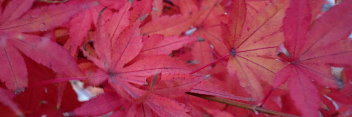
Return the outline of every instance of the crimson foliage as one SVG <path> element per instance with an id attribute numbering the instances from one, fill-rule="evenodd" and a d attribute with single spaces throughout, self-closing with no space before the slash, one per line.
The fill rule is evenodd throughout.
<path id="1" fill-rule="evenodd" d="M 352 62 L 352 0 L 337 0 L 333 2 L 322 0 L 67 0 L 0 0 L 0 81 L 0 111 L 3 116 L 122 116 L 144 117 L 158 116 L 162 117 L 177 116 L 185 117 L 190 116 L 265 116 L 269 113 L 278 116 L 301 116 L 308 117 L 331 116 L 351 116 L 352 110 L 351 102 Z M 239 104 L 220 100 L 230 100 L 241 103 Z M 209 101 L 201 98 L 213 97 Z M 262 110 L 273 110 L 268 112 Z"/>

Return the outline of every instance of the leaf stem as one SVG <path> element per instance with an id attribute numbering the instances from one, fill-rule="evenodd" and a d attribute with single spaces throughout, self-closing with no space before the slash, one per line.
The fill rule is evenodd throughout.
<path id="1" fill-rule="evenodd" d="M 266 95 L 261 102 L 260 101 L 259 107 L 262 107 L 270 96 L 273 92 L 275 89 L 276 88 L 271 88 L 269 92 L 268 91 L 268 95 L 267 93 Z"/>
<path id="2" fill-rule="evenodd" d="M 40 2 L 53 3 L 64 3 L 68 1 L 69 0 L 36 0 Z"/>
<path id="3" fill-rule="evenodd" d="M 255 111 L 266 114 L 278 116 L 287 117 L 298 117 L 300 116 L 284 113 L 272 110 L 257 106 L 244 103 L 231 100 L 221 98 L 212 96 L 199 94 L 190 92 L 185 92 L 189 95 L 190 95 L 201 98 L 221 103 L 228 105 L 234 106 L 237 107 L 244 109 L 250 110 L 255 112 Z"/>
<path id="4" fill-rule="evenodd" d="M 228 54 L 226 55 L 221 57 L 212 62 L 201 67 L 189 73 L 189 74 L 193 74 L 198 72 L 202 70 L 207 67 L 217 63 L 226 58 L 230 55 Z"/>

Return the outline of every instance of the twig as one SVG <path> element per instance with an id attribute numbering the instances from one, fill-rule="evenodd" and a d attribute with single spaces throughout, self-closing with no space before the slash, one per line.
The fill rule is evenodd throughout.
<path id="1" fill-rule="evenodd" d="M 255 111 L 266 114 L 278 116 L 287 117 L 298 117 L 300 116 L 284 113 L 268 109 L 266 109 L 262 107 L 257 106 L 244 103 L 231 100 L 221 98 L 207 95 L 197 94 L 198 93 L 185 92 L 188 94 L 197 97 L 213 101 L 229 105 L 245 109 L 250 110 L 255 112 Z"/>
<path id="2" fill-rule="evenodd" d="M 36 0 L 40 2 L 53 3 L 64 3 L 68 1 L 69 0 Z"/>

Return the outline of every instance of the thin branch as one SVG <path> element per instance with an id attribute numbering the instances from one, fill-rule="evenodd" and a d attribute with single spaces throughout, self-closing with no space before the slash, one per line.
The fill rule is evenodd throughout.
<path id="1" fill-rule="evenodd" d="M 53 3 L 64 3 L 68 1 L 69 0 L 36 0 L 39 2 Z"/>
<path id="2" fill-rule="evenodd" d="M 207 95 L 197 94 L 198 93 L 185 92 L 188 94 L 197 97 L 221 103 L 228 105 L 234 106 L 240 108 L 262 113 L 272 115 L 284 117 L 298 117 L 300 116 L 284 113 L 272 110 L 257 106 L 244 103 L 231 100 L 221 98 Z"/>

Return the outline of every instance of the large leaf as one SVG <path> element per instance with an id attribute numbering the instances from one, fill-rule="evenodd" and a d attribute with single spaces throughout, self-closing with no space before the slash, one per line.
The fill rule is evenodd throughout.
<path id="1" fill-rule="evenodd" d="M 332 8 L 311 24 L 310 23 L 311 12 L 309 9 L 309 3 L 303 0 L 299 1 L 291 1 L 289 10 L 287 10 L 284 26 L 285 39 L 285 45 L 288 51 L 281 56 L 283 61 L 289 64 L 277 74 L 274 84 L 275 89 L 276 88 L 288 80 L 288 84 L 291 97 L 294 101 L 296 106 L 301 112 L 303 116 L 319 116 L 319 106 L 320 100 L 318 95 L 318 91 L 313 85 L 312 81 L 315 81 L 321 85 L 334 88 L 337 88 L 338 84 L 338 79 L 331 74 L 331 69 L 332 65 L 345 66 L 351 66 L 350 58 L 352 57 L 351 44 L 347 38 L 352 31 L 352 27 L 346 27 L 346 25 L 351 25 L 352 15 L 342 15 L 339 13 L 344 12 L 349 12 L 346 14 L 350 14 L 351 10 L 352 0 L 346 0 L 339 5 Z M 297 11 L 298 6 L 300 10 Z"/>
<path id="2" fill-rule="evenodd" d="M 263 83 L 267 83 L 271 81 L 275 74 L 283 65 L 280 61 L 276 60 L 276 50 L 278 46 L 282 41 L 282 34 L 280 30 L 282 21 L 284 14 L 286 2 L 284 1 L 276 1 L 262 6 L 258 4 L 257 9 L 262 9 L 263 11 L 259 12 L 255 12 L 247 7 L 247 15 L 243 15 L 239 14 L 234 16 L 232 23 L 239 23 L 235 25 L 231 24 L 228 30 L 231 32 L 232 36 L 230 35 L 225 42 L 229 46 L 227 50 L 228 56 L 230 56 L 227 66 L 229 74 L 235 74 L 240 81 L 240 85 L 244 87 L 252 96 L 258 99 L 263 98 Z M 254 3 L 240 4 L 234 3 L 235 7 L 244 7 L 249 4 L 253 4 Z M 245 30 L 240 33 L 236 32 L 241 29 L 239 25 L 243 25 L 242 29 L 249 28 L 249 30 Z M 233 8 L 236 9 L 244 9 L 242 8 Z M 242 20 L 245 20 L 244 25 Z"/>

